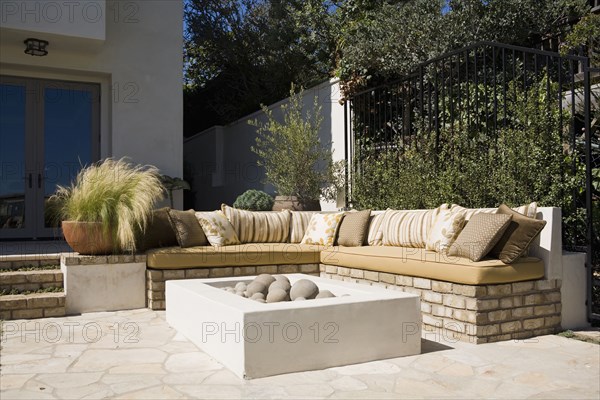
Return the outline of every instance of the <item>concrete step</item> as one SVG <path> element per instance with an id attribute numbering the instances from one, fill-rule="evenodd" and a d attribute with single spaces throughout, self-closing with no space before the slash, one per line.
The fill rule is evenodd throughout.
<path id="1" fill-rule="evenodd" d="M 44 269 L 42 270 L 20 271 L 12 271 L 0 272 L 0 293 L 9 293 L 12 291 L 24 292 L 22 291 L 36 291 L 41 289 L 56 288 L 63 288 L 63 274 L 60 269 Z"/>
<path id="2" fill-rule="evenodd" d="M 8 295 L 0 296 L 0 320 L 29 319 L 47 317 L 60 317 L 65 316 L 65 294 L 61 292 L 55 293 L 34 293 L 26 295 Z"/>
<path id="3" fill-rule="evenodd" d="M 60 253 L 54 253 L 52 254 L 24 254 L 4 255 L 0 255 L 0 269 L 12 269 L 32 267 L 40 267 L 56 265 L 60 265 Z"/>

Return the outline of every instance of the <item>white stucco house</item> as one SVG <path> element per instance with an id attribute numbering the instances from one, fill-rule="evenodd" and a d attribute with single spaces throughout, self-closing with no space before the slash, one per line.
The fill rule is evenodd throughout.
<path id="1" fill-rule="evenodd" d="M 78 0 L 74 1 L 22 0 L 16 1 L 0 0 L 0 238 L 32 238 L 51 237 L 53 231 L 44 220 L 44 199 L 53 192 L 56 184 L 67 184 L 82 165 L 104 158 L 128 156 L 134 163 L 157 165 L 162 174 L 179 177 L 183 176 L 183 100 L 182 96 L 183 0 Z M 175 205 L 181 208 L 183 195 L 176 192 Z"/>

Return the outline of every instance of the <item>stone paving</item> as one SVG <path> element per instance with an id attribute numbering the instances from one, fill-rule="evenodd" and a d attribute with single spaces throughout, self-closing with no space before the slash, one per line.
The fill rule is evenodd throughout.
<path id="1" fill-rule="evenodd" d="M 127 399 L 215 398 L 224 399 L 251 398 L 284 398 L 381 399 L 404 398 L 483 398 L 600 399 L 600 346 L 554 335 L 543 336 L 522 341 L 511 341 L 478 345 L 460 342 L 453 343 L 429 333 L 423 339 L 423 354 L 414 356 L 340 367 L 319 371 L 303 372 L 245 381 L 238 378 L 172 329 L 166 322 L 164 312 L 142 309 L 110 313 L 93 313 L 70 317 L 9 321 L 3 323 L 0 357 L 0 396 L 1 400 L 59 398 L 72 399 L 120 398 Z"/>

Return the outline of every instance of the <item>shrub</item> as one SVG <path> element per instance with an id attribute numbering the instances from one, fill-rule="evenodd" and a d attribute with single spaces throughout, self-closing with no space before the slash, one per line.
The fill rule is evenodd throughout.
<path id="1" fill-rule="evenodd" d="M 263 106 L 263 111 L 267 118 L 267 122 L 249 121 L 250 124 L 258 128 L 257 133 L 256 144 L 251 150 L 259 156 L 258 165 L 264 167 L 267 182 L 275 187 L 277 194 L 284 196 L 297 196 L 300 200 L 307 201 L 319 200 L 321 197 L 330 198 L 328 189 L 334 182 L 334 165 L 330 143 L 320 143 L 319 132 L 322 120 L 321 109 L 315 96 L 312 110 L 303 112 L 303 93 L 294 93 L 293 85 L 290 94 L 289 103 L 280 107 L 284 115 L 283 122 L 278 121 L 273 115 L 272 111 Z"/>
<path id="2" fill-rule="evenodd" d="M 145 230 L 148 218 L 156 202 L 164 196 L 164 190 L 157 169 L 151 166 L 132 165 L 123 159 L 117 160 L 107 159 L 83 169 L 79 172 L 74 182 L 68 187 L 58 186 L 56 193 L 50 199 L 54 213 L 59 220 L 94 222 L 101 222 L 106 232 L 111 234 L 118 249 L 135 251 L 136 245 L 136 235 Z"/>
<path id="3" fill-rule="evenodd" d="M 233 204 L 233 207 L 240 209 L 255 211 L 269 211 L 272 209 L 274 201 L 272 197 L 268 194 L 262 191 L 252 189 L 244 192 L 243 194 L 239 195 Z"/>

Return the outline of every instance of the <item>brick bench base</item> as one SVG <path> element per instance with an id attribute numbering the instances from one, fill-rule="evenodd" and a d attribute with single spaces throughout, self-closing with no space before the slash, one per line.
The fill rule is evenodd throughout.
<path id="1" fill-rule="evenodd" d="M 553 334 L 560 330 L 561 316 L 561 280 L 540 280 L 520 282 L 509 284 L 483 285 L 467 285 L 414 277 L 321 264 L 320 269 L 321 277 L 379 286 L 420 295 L 423 320 L 423 329 L 434 335 L 443 335 L 446 341 L 458 340 L 479 343 L 495 342 L 513 339 L 523 339 L 546 334 Z"/>
<path id="2" fill-rule="evenodd" d="M 165 281 L 170 280 L 211 278 L 245 276 L 259 275 L 264 273 L 273 274 L 304 273 L 303 274 L 319 276 L 319 264 L 301 264 L 295 265 L 291 264 L 289 265 L 245 266 L 233 267 L 198 268 L 178 269 L 165 269 L 163 270 L 147 268 L 146 273 L 147 307 L 153 310 L 164 310 L 166 305 L 165 302 Z"/>

